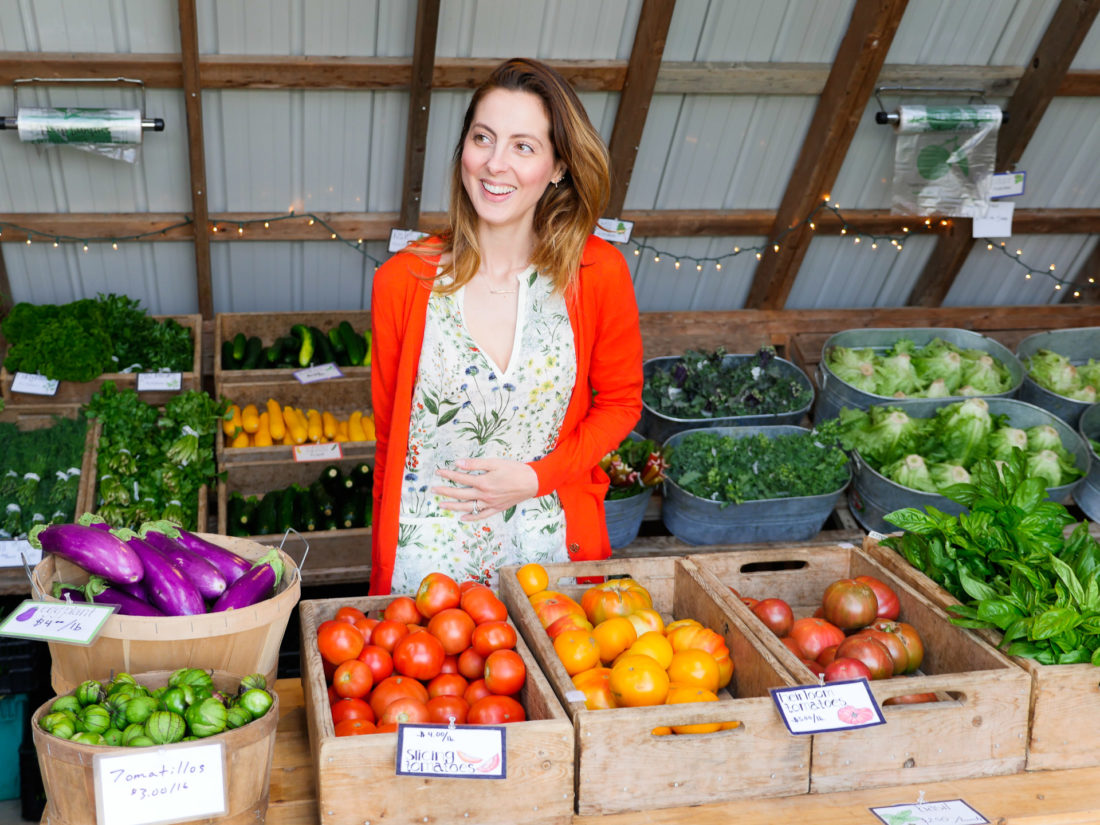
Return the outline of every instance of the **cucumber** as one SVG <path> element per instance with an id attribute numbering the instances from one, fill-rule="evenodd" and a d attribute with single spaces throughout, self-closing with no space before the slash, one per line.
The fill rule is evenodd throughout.
<path id="1" fill-rule="evenodd" d="M 295 512 L 296 492 L 293 487 L 288 487 L 278 493 L 276 522 L 278 527 L 278 532 L 284 533 L 290 528 L 294 526 Z"/>
<path id="2" fill-rule="evenodd" d="M 327 334 L 327 339 L 333 353 L 335 362 L 340 366 L 351 366 L 347 351 L 343 341 L 339 333 L 338 327 L 332 327 Z"/>
<path id="3" fill-rule="evenodd" d="M 233 356 L 238 362 L 242 362 L 244 358 L 247 344 L 247 339 L 243 332 L 238 332 L 233 339 Z"/>
<path id="4" fill-rule="evenodd" d="M 239 369 L 240 365 L 240 361 L 234 357 L 233 341 L 228 340 L 223 342 L 221 350 L 222 369 Z"/>
<path id="5" fill-rule="evenodd" d="M 319 517 L 332 517 L 335 509 L 334 504 L 331 497 L 319 481 L 314 481 L 309 487 L 310 494 Z"/>
<path id="6" fill-rule="evenodd" d="M 245 356 L 242 362 L 242 369 L 255 369 L 261 367 L 260 360 L 263 354 L 263 345 L 261 339 L 257 336 L 252 336 L 248 338 L 246 345 Z"/>
<path id="7" fill-rule="evenodd" d="M 354 495 L 346 498 L 339 506 L 336 515 L 338 525 L 340 529 L 349 529 L 361 526 L 362 520 L 362 508 L 361 501 Z"/>
<path id="8" fill-rule="evenodd" d="M 300 367 L 306 367 L 310 365 L 314 358 L 314 350 L 315 344 L 312 333 L 308 326 L 301 324 L 294 324 L 291 329 L 292 334 L 299 342 L 299 349 L 297 359 L 297 365 Z"/>
<path id="9" fill-rule="evenodd" d="M 277 532 L 276 520 L 277 516 L 276 509 L 276 502 L 278 498 L 278 493 L 270 492 L 263 496 L 257 507 L 252 529 L 254 535 L 267 535 Z"/>
<path id="10" fill-rule="evenodd" d="M 339 499 L 343 496 L 345 488 L 343 483 L 345 479 L 342 472 L 338 466 L 334 464 L 328 466 L 323 469 L 318 479 L 319 482 L 333 499 Z"/>
<path id="11" fill-rule="evenodd" d="M 283 336 L 278 339 L 280 343 L 280 356 L 278 362 L 278 366 L 285 367 L 298 367 L 297 360 L 301 344 L 299 340 L 292 336 Z"/>
<path id="12" fill-rule="evenodd" d="M 335 363 L 335 354 L 327 336 L 316 327 L 310 326 L 309 330 L 313 339 L 315 348 L 314 359 L 315 364 Z"/>
<path id="13" fill-rule="evenodd" d="M 243 537 L 249 535 L 241 519 L 245 508 L 245 502 L 243 496 L 238 492 L 233 492 L 229 497 L 226 510 L 227 514 L 227 530 L 230 536 Z"/>
<path id="14" fill-rule="evenodd" d="M 348 354 L 348 360 L 352 366 L 358 366 L 363 364 L 366 352 L 363 340 L 360 336 L 356 334 L 348 321 L 345 320 L 340 322 L 337 328 L 340 337 Z"/>
<path id="15" fill-rule="evenodd" d="M 258 501 L 257 496 L 250 496 L 244 499 L 242 510 L 238 518 L 240 528 L 244 531 L 244 535 L 254 535 L 255 512 L 257 507 Z"/>
<path id="16" fill-rule="evenodd" d="M 264 356 L 262 360 L 265 362 L 264 366 L 269 368 L 277 365 L 280 361 L 282 357 L 285 338 L 279 336 L 273 343 L 264 350 Z"/>

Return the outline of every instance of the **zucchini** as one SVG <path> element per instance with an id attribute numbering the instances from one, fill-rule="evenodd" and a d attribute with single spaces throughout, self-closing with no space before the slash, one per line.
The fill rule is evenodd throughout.
<path id="1" fill-rule="evenodd" d="M 361 514 L 361 502 L 357 496 L 352 495 L 347 497 L 340 505 L 337 510 L 336 516 L 338 525 L 340 529 L 349 529 L 361 526 L 362 515 Z"/>
<path id="2" fill-rule="evenodd" d="M 242 369 L 255 369 L 260 367 L 260 360 L 263 354 L 263 347 L 262 340 L 257 336 L 250 336 L 246 342 L 245 356 L 242 362 Z"/>
<path id="3" fill-rule="evenodd" d="M 308 489 L 299 487 L 299 490 L 296 495 L 296 501 L 298 517 L 298 522 L 297 529 L 302 532 L 312 532 L 317 530 L 318 522 L 317 515 L 312 496 Z"/>
<path id="4" fill-rule="evenodd" d="M 345 479 L 342 472 L 338 466 L 334 464 L 328 466 L 323 469 L 318 479 L 319 482 L 333 499 L 339 499 L 343 496 L 345 488 L 343 483 Z"/>
<path id="5" fill-rule="evenodd" d="M 227 514 L 227 530 L 230 536 L 243 537 L 249 535 L 241 519 L 245 508 L 245 502 L 243 496 L 238 492 L 233 492 L 229 497 L 226 510 Z"/>
<path id="6" fill-rule="evenodd" d="M 244 499 L 243 508 L 238 519 L 241 529 L 245 530 L 244 535 L 254 535 L 255 512 L 257 507 L 258 501 L 256 496 L 250 496 Z"/>
<path id="7" fill-rule="evenodd" d="M 279 533 L 285 533 L 290 528 L 294 526 L 295 516 L 295 510 L 296 492 L 293 487 L 288 487 L 278 492 L 278 499 L 276 509 L 276 522 Z"/>
<path id="8" fill-rule="evenodd" d="M 356 334 L 348 321 L 346 320 L 340 322 L 337 328 L 340 337 L 348 354 L 348 360 L 352 366 L 358 366 L 363 364 L 366 352 L 363 339 Z"/>
<path id="9" fill-rule="evenodd" d="M 257 507 L 252 529 L 254 535 L 265 535 L 277 533 L 276 518 L 276 502 L 278 498 L 278 493 L 270 492 L 263 496 Z"/>
<path id="10" fill-rule="evenodd" d="M 300 341 L 296 338 L 292 336 L 283 336 L 278 339 L 280 343 L 280 356 L 277 364 L 282 367 L 296 367 L 299 352 L 301 345 Z"/>
<path id="11" fill-rule="evenodd" d="M 316 327 L 312 326 L 309 329 L 315 346 L 314 363 L 316 364 L 335 363 L 335 354 L 327 336 Z"/>
<path id="12" fill-rule="evenodd" d="M 227 340 L 222 343 L 221 353 L 222 369 L 238 369 L 240 366 L 240 361 L 234 357 L 233 341 Z"/>
<path id="13" fill-rule="evenodd" d="M 247 344 L 247 339 L 243 332 L 238 332 L 233 339 L 233 356 L 236 361 L 242 362 L 244 358 Z"/>
<path id="14" fill-rule="evenodd" d="M 373 474 L 369 463 L 365 462 L 361 462 L 349 471 L 349 477 L 352 481 L 353 487 L 358 490 L 371 491 L 373 484 Z"/>
<path id="15" fill-rule="evenodd" d="M 297 365 L 300 367 L 306 367 L 310 365 L 313 360 L 315 343 L 310 328 L 303 324 L 294 324 L 291 329 L 291 333 L 299 341 L 299 349 L 297 357 Z"/>
<path id="16" fill-rule="evenodd" d="M 331 497 L 319 481 L 314 481 L 309 487 L 310 494 L 319 517 L 332 517 L 334 512 L 335 507 Z"/>

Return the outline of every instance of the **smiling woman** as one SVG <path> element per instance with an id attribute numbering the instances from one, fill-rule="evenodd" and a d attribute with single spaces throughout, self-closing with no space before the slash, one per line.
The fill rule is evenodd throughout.
<path id="1" fill-rule="evenodd" d="M 536 60 L 512 59 L 499 66 L 472 96 L 453 158 L 448 229 L 395 256 L 376 272 L 372 295 L 372 399 L 377 430 L 371 593 L 411 592 L 428 572 L 444 571 L 457 580 L 493 581 L 499 565 L 608 557 L 610 553 L 602 506 L 608 478 L 597 462 L 632 429 L 640 414 L 642 346 L 630 273 L 619 251 L 590 235 L 610 193 L 607 151 L 572 88 L 553 70 Z"/>

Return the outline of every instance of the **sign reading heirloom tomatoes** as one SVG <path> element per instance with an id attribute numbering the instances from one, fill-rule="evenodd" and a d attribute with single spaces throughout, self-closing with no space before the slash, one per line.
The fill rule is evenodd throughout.
<path id="1" fill-rule="evenodd" d="M 771 695 L 788 730 L 793 734 L 810 734 L 854 729 L 884 724 L 885 720 L 869 688 L 869 682 L 864 678 L 854 680 L 838 681 L 825 684 L 771 689 Z"/>
<path id="2" fill-rule="evenodd" d="M 505 779 L 507 775 L 506 754 L 506 729 L 501 726 L 426 725 L 411 725 L 399 724 L 398 729 L 398 740 L 396 774 L 400 775 L 486 779 Z"/>

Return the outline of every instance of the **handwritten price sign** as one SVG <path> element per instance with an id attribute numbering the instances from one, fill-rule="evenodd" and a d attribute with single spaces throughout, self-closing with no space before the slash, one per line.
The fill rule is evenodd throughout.
<path id="1" fill-rule="evenodd" d="M 503 779 L 507 777 L 505 731 L 503 727 L 483 726 L 399 725 L 396 774 L 403 775 L 484 779 Z"/>
<path id="2" fill-rule="evenodd" d="M 98 825 L 144 825 L 195 820 L 222 815 L 227 812 L 225 781 L 225 755 L 223 742 L 194 745 L 175 745 L 168 748 L 138 748 L 121 755 L 97 754 L 93 759 L 93 767 Z"/>
<path id="3" fill-rule="evenodd" d="M 869 810 L 885 825 L 988 825 L 989 820 L 961 799 L 948 800 L 870 808 Z"/>
<path id="4" fill-rule="evenodd" d="M 37 602 L 28 600 L 21 603 L 0 625 L 0 635 L 74 644 L 88 645 L 96 637 L 106 621 L 118 607 L 114 605 L 52 602 Z"/>
<path id="5" fill-rule="evenodd" d="M 885 720 L 870 690 L 866 679 L 833 682 L 818 686 L 803 686 L 791 688 L 775 688 L 771 690 L 772 697 L 788 730 L 793 734 L 806 734 L 855 729 L 883 724 Z"/>

